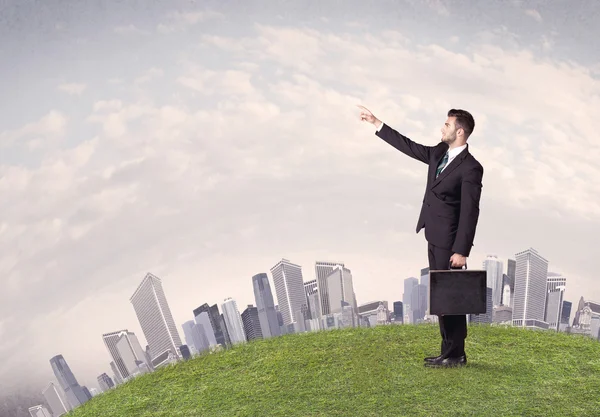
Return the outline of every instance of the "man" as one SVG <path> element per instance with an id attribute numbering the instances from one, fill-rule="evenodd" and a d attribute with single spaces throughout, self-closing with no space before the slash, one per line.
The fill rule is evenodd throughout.
<path id="1" fill-rule="evenodd" d="M 416 230 L 417 234 L 423 227 L 428 245 L 429 270 L 442 270 L 466 266 L 466 261 L 473 245 L 479 214 L 479 205 L 482 187 L 483 167 L 469 152 L 467 140 L 474 130 L 475 123 L 471 114 L 464 110 L 453 109 L 448 112 L 446 121 L 441 130 L 441 142 L 435 146 L 425 146 L 414 142 L 383 123 L 363 106 L 358 106 L 361 110 L 361 120 L 371 123 L 377 128 L 376 135 L 403 153 L 428 165 L 428 173 L 424 198 Z M 442 341 L 440 356 L 425 358 L 425 365 L 436 367 L 462 366 L 466 364 L 465 341 L 467 334 L 466 315 L 447 315 L 438 317 Z"/>

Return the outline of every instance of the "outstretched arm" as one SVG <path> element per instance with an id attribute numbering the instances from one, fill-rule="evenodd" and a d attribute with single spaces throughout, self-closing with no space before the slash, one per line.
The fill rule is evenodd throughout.
<path id="1" fill-rule="evenodd" d="M 479 215 L 479 204 L 481 195 L 483 171 L 482 166 L 477 166 L 464 174 L 461 187 L 461 202 L 459 222 L 456 236 L 452 251 L 465 257 L 469 256 L 474 239 Z"/>
<path id="2" fill-rule="evenodd" d="M 377 119 L 369 110 L 362 106 L 358 106 L 361 110 L 361 120 L 369 122 L 373 124 L 377 128 L 376 135 L 385 141 L 389 144 L 405 154 L 424 163 L 429 164 L 431 153 L 434 147 L 421 145 L 411 140 Z"/>

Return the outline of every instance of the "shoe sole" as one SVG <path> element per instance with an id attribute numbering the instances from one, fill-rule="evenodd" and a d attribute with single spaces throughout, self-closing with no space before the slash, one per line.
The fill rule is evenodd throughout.
<path id="1" fill-rule="evenodd" d="M 462 367 L 466 365 L 466 363 L 456 363 L 444 365 L 440 364 L 428 363 L 427 362 L 423 365 L 426 367 L 437 368 L 449 368 Z"/>

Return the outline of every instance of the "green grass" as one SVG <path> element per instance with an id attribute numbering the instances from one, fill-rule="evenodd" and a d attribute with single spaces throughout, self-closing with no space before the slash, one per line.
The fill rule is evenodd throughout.
<path id="1" fill-rule="evenodd" d="M 71 413 L 69 417 L 136 416 L 385 416 L 600 416 L 600 343 L 584 336 L 483 325 L 469 326 L 466 348 L 469 363 L 465 368 L 433 369 L 423 367 L 423 357 L 438 354 L 440 342 L 438 325 L 382 326 L 290 335 L 239 345 L 229 350 L 178 363 L 137 378 L 91 400 Z"/>

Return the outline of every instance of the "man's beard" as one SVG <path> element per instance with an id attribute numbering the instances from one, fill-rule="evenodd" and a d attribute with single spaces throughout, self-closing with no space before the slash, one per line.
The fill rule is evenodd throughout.
<path id="1" fill-rule="evenodd" d="M 443 137 L 442 140 L 445 143 L 449 145 L 450 145 L 456 140 L 456 136 L 450 138 L 446 137 Z"/>

